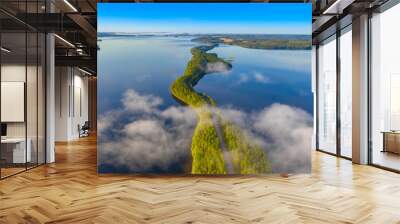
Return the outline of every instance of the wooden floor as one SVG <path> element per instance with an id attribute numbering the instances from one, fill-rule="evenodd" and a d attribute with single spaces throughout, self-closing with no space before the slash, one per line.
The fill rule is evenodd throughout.
<path id="1" fill-rule="evenodd" d="M 400 170 L 400 155 L 398 154 L 393 153 L 389 152 L 383 152 L 376 150 L 373 155 L 373 162 L 378 165 L 391 168 L 396 170 Z"/>
<path id="2" fill-rule="evenodd" d="M 21 168 L 17 167 L 19 168 L 12 168 L 14 167 L 8 168 L 8 167 L 6 168 L 0 168 L 1 169 L 1 173 L 2 177 L 1 175 L 2 179 L 4 177 L 10 176 L 17 173 L 25 171 L 26 169 L 25 167 Z"/>
<path id="3" fill-rule="evenodd" d="M 121 176 L 98 176 L 96 172 L 96 144 L 94 138 L 86 138 L 85 140 L 57 145 L 57 163 L 40 167 L 7 179 L 0 181 L 0 223 L 164 223 L 372 223 L 400 223 L 400 175 L 372 167 L 353 165 L 348 161 L 313 151 L 313 170 L 311 175 L 297 175 L 287 178 L 277 175 L 258 177 L 147 177 Z"/>

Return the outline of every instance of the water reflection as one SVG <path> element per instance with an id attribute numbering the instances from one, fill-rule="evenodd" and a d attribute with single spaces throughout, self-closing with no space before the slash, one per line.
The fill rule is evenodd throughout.
<path id="1" fill-rule="evenodd" d="M 310 68 L 310 51 L 270 50 L 248 49 L 240 47 L 223 45 L 212 50 L 221 57 L 232 60 L 233 68 L 229 73 L 211 74 L 203 78 L 196 87 L 198 91 L 205 92 L 216 100 L 219 105 L 230 105 L 248 111 L 257 110 L 276 102 L 299 107 L 311 113 L 312 109 L 312 104 Z M 100 86 L 99 97 L 104 101 L 99 108 L 100 113 L 110 108 L 119 106 L 121 102 L 117 100 L 126 89 L 132 88 L 141 93 L 160 96 L 164 101 L 164 106 L 175 105 L 175 100 L 170 96 L 169 87 L 173 80 L 182 73 L 191 57 L 190 48 L 197 44 L 190 41 L 191 37 L 117 37 L 104 38 L 99 42 L 100 48 L 99 56 Z"/>

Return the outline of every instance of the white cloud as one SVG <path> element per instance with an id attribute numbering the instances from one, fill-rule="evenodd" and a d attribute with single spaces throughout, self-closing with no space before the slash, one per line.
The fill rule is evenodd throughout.
<path id="1" fill-rule="evenodd" d="M 162 169 L 166 169 L 173 163 L 178 161 L 183 156 L 187 155 L 188 149 L 178 145 L 176 141 L 175 137 L 186 137 L 184 136 L 174 136 L 174 134 L 169 132 L 158 120 L 146 120 L 145 119 L 135 121 L 126 125 L 121 132 L 122 136 L 118 140 L 106 142 L 101 148 L 101 160 L 114 165 L 118 165 L 128 167 L 131 171 L 138 172 L 143 171 L 155 167 Z M 188 142 L 178 142 L 181 144 L 188 145 Z"/>
<path id="2" fill-rule="evenodd" d="M 159 97 L 151 95 L 139 95 L 135 90 L 131 89 L 128 89 L 124 94 L 124 96 L 122 102 L 126 110 L 128 110 L 132 112 L 147 112 L 147 113 L 151 112 L 157 107 L 163 103 L 162 99 Z"/>
<path id="3" fill-rule="evenodd" d="M 256 82 L 263 83 L 267 83 L 269 82 L 269 78 L 263 75 L 262 73 L 258 72 L 254 72 L 253 76 Z"/>
<path id="4" fill-rule="evenodd" d="M 246 82 L 249 81 L 249 76 L 247 74 L 243 73 L 239 75 L 239 81 L 238 79 L 237 84 L 241 84 Z"/>
<path id="5" fill-rule="evenodd" d="M 190 157 L 190 147 L 192 135 L 197 121 L 197 117 L 194 111 L 188 107 L 178 106 L 171 106 L 164 109 L 158 109 L 162 102 L 159 97 L 139 94 L 133 90 L 127 90 L 122 101 L 124 107 L 107 112 L 99 117 L 99 145 L 100 163 L 112 164 L 118 167 L 126 167 L 132 172 L 144 172 L 154 169 L 168 171 L 171 166 L 175 164 L 181 164 Z M 281 104 L 274 104 L 259 111 L 248 113 L 231 107 L 219 109 L 223 117 L 240 126 L 250 139 L 260 145 L 266 150 L 274 172 L 307 172 L 310 168 L 310 161 L 312 126 L 312 116 L 301 109 Z M 138 105 L 132 105 L 135 101 Z"/>
<path id="6" fill-rule="evenodd" d="M 122 100 L 124 107 L 107 112 L 99 118 L 99 145 L 100 163 L 105 164 L 111 164 L 117 167 L 123 167 L 128 169 L 132 172 L 142 172 L 150 170 L 154 168 L 165 171 L 173 165 L 187 158 L 190 154 L 190 146 L 191 138 L 196 122 L 196 115 L 190 108 L 184 107 L 169 107 L 162 111 L 158 107 L 162 102 L 161 98 L 150 95 L 143 95 L 139 94 L 133 90 L 127 90 Z"/>
<path id="7" fill-rule="evenodd" d="M 247 124 L 248 114 L 247 114 L 242 111 L 231 107 L 226 107 L 228 108 L 220 108 L 218 109 L 220 112 L 223 118 L 228 120 L 231 122 L 232 122 L 241 127 L 245 127 Z"/>
<path id="8" fill-rule="evenodd" d="M 206 72 L 209 73 L 217 72 L 219 73 L 228 74 L 228 73 L 230 69 L 225 63 L 220 62 L 217 62 L 213 63 L 207 63 L 206 68 Z"/>
<path id="9" fill-rule="evenodd" d="M 167 119 L 171 119 L 177 122 L 189 122 L 189 123 L 196 119 L 196 114 L 190 109 L 186 107 L 170 107 L 166 109 L 162 111 L 161 111 L 160 115 L 165 118 Z"/>
<path id="10" fill-rule="evenodd" d="M 263 74 L 259 72 L 255 71 L 254 71 L 250 73 L 241 73 L 239 76 L 239 78 L 235 84 L 237 85 L 240 84 L 248 82 L 254 82 L 266 84 L 264 83 L 271 83 L 270 78 Z"/>
<path id="11" fill-rule="evenodd" d="M 102 115 L 98 117 L 98 125 L 97 123 L 98 129 L 98 134 L 102 136 L 103 132 L 111 128 L 117 117 L 119 117 L 121 112 L 119 111 L 111 110 L 113 111 L 109 111 Z"/>
<path id="12" fill-rule="evenodd" d="M 277 162 L 275 166 L 275 170 L 288 170 L 292 172 L 301 171 L 306 171 L 310 169 L 311 151 L 312 121 L 312 117 L 306 112 L 300 109 L 281 104 L 274 104 L 259 113 L 254 118 L 254 128 L 271 139 L 272 146 L 272 150 L 270 154 L 270 159 Z"/>
<path id="13" fill-rule="evenodd" d="M 282 104 L 274 104 L 261 110 L 249 114 L 242 111 L 230 108 L 224 108 L 220 110 L 223 116 L 241 127 L 246 133 L 252 141 L 260 145 L 265 149 L 272 164 L 273 172 L 295 172 L 300 173 L 305 172 L 309 172 L 311 165 L 310 163 L 311 157 L 312 117 L 305 111 L 301 109 Z"/>

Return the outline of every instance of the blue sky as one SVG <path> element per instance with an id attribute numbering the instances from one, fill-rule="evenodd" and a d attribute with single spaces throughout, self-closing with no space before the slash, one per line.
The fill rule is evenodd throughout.
<path id="1" fill-rule="evenodd" d="M 311 34 L 311 4 L 281 3 L 269 3 L 183 3 L 98 3 L 98 28 L 99 32 L 160 32 L 183 33 L 235 33 L 290 34 Z"/>

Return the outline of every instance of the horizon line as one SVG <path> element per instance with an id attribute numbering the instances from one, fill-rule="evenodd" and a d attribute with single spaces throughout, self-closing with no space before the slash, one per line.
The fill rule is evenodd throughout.
<path id="1" fill-rule="evenodd" d="M 311 34 L 307 34 L 289 33 L 228 33 L 230 32 L 222 33 L 200 33 L 182 32 L 159 32 L 155 31 L 153 32 L 145 31 L 141 32 L 141 31 L 136 32 L 116 31 L 99 31 L 96 33 L 112 33 L 131 34 L 144 34 L 146 33 L 151 34 L 149 33 L 158 34 L 196 34 L 200 35 L 209 34 L 231 34 L 254 35 L 306 35 L 311 36 Z"/>

